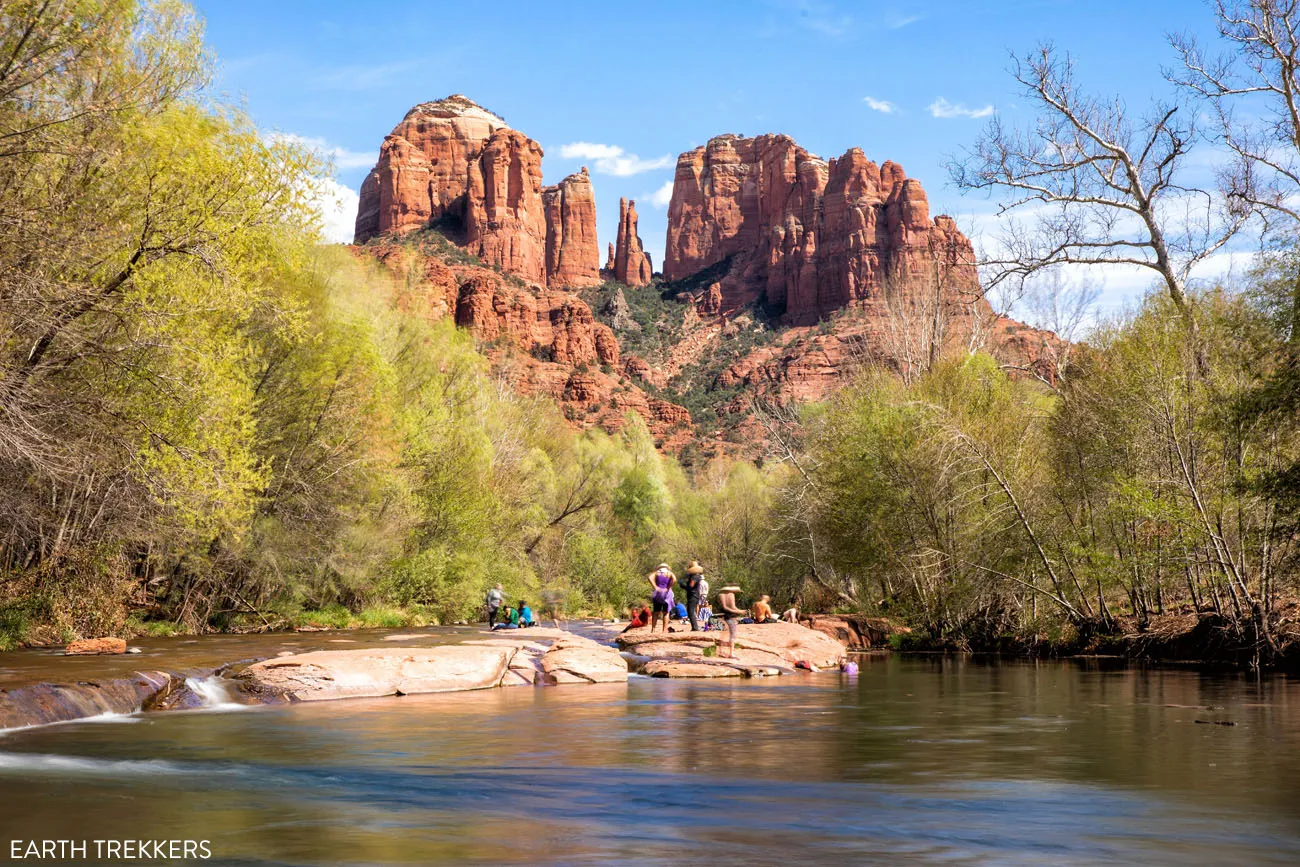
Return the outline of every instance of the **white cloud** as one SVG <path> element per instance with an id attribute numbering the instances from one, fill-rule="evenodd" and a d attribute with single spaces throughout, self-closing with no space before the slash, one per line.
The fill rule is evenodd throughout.
<path id="1" fill-rule="evenodd" d="M 975 109 L 968 108 L 963 104 L 954 104 L 942 97 L 938 97 L 928 108 L 933 117 L 946 119 L 955 118 L 982 118 L 994 114 L 994 108 L 991 104 Z"/>
<path id="2" fill-rule="evenodd" d="M 645 197 L 653 205 L 657 207 L 666 207 L 670 204 L 674 182 L 669 180 L 652 193 Z"/>
<path id="3" fill-rule="evenodd" d="M 877 99 L 867 95 L 863 100 L 870 109 L 887 114 L 892 114 L 898 110 L 897 105 L 889 101 Z"/>
<path id="4" fill-rule="evenodd" d="M 371 168 L 378 161 L 375 153 L 353 151 L 340 146 L 332 145 L 323 138 L 302 136 L 292 133 L 275 132 L 268 137 L 273 141 L 284 141 L 302 145 L 330 158 L 336 170 L 345 170 L 359 168 Z"/>
<path id="5" fill-rule="evenodd" d="M 359 203 L 359 196 L 357 192 L 331 179 L 324 179 L 317 191 L 313 202 L 322 219 L 322 232 L 326 241 L 334 243 L 352 243 L 355 224 Z"/>
<path id="6" fill-rule="evenodd" d="M 629 176 L 673 166 L 673 158 L 669 155 L 651 159 L 643 159 L 636 155 L 627 153 L 619 146 L 579 141 L 560 146 L 560 155 L 565 158 L 591 160 L 596 172 L 617 176 Z"/>

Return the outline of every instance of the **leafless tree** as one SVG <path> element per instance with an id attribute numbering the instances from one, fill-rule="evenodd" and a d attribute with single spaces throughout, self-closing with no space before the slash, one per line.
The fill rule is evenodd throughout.
<path id="1" fill-rule="evenodd" d="M 1064 265 L 1130 265 L 1149 269 L 1157 275 L 1192 332 L 1197 333 L 1195 312 L 1187 297 L 1187 283 L 1194 268 L 1225 245 L 1251 217 L 1251 205 L 1229 185 L 1225 193 L 1187 181 L 1187 157 L 1201 138 L 1193 114 L 1175 102 L 1156 102 L 1143 117 L 1129 111 L 1121 100 L 1090 95 L 1077 83 L 1073 61 L 1048 44 L 1022 59 L 1015 57 L 1011 72 L 1038 115 L 1030 128 L 1014 129 L 995 116 L 972 149 L 950 164 L 950 175 L 959 188 L 1005 195 L 998 211 L 1005 227 L 995 253 L 984 260 L 986 290 L 1008 281 L 1022 281 L 1044 269 Z"/>
<path id="2" fill-rule="evenodd" d="M 1190 34 L 1170 37 L 1182 65 L 1166 72 L 1167 77 L 1190 93 L 1208 102 L 1218 121 L 1217 140 L 1234 155 L 1218 172 L 1220 184 L 1241 200 L 1260 210 L 1269 219 L 1292 223 L 1300 219 L 1300 78 L 1300 1 L 1285 0 L 1215 0 L 1219 34 L 1230 46 L 1230 51 L 1212 56 Z M 1250 120 L 1238 120 L 1237 108 L 1246 107 Z"/>

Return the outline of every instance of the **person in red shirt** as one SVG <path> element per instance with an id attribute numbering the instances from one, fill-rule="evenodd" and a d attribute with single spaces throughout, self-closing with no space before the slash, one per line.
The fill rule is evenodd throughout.
<path id="1" fill-rule="evenodd" d="M 625 632 L 631 629 L 643 627 L 649 625 L 651 618 L 651 610 L 647 607 L 643 606 L 632 611 L 632 618 L 629 624 L 623 631 Z"/>

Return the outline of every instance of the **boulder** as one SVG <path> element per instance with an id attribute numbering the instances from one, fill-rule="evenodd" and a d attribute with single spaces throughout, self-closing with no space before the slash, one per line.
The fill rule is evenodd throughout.
<path id="1" fill-rule="evenodd" d="M 254 693 L 281 694 L 300 701 L 444 692 L 489 688 L 500 684 L 516 651 L 512 648 L 484 646 L 442 646 L 422 649 L 408 648 L 318 651 L 267 660 L 251 665 L 239 675 Z"/>
<path id="2" fill-rule="evenodd" d="M 65 647 L 65 655 L 71 655 L 123 654 L 127 652 L 127 644 L 125 640 L 120 638 L 106 637 L 102 638 L 77 640 L 70 643 Z"/>
<path id="3" fill-rule="evenodd" d="M 850 650 L 864 650 L 887 645 L 890 635 L 906 633 L 911 631 L 908 627 L 897 624 L 883 617 L 872 617 L 860 614 L 842 614 L 838 615 L 816 615 L 800 620 L 802 624 L 834 639 Z"/>

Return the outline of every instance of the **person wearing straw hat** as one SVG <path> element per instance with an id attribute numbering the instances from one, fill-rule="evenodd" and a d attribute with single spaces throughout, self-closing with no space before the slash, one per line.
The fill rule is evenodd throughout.
<path id="1" fill-rule="evenodd" d="M 735 652 L 735 643 L 737 628 L 740 618 L 747 616 L 745 611 L 736 604 L 735 594 L 740 592 L 740 586 L 733 584 L 728 584 L 720 589 L 717 601 L 725 621 L 727 630 L 727 637 L 723 643 L 725 652 L 719 654 L 719 658 L 734 658 Z"/>
<path id="2" fill-rule="evenodd" d="M 669 612 L 673 606 L 673 598 L 672 587 L 676 582 L 676 578 L 667 563 L 660 563 L 655 572 L 647 576 L 652 588 L 652 617 L 650 631 L 655 632 L 655 624 L 662 620 L 663 627 L 661 631 L 668 632 Z"/>
<path id="3" fill-rule="evenodd" d="M 692 631 L 699 631 L 698 616 L 703 588 L 703 568 L 697 560 L 692 560 L 686 571 L 686 576 L 682 583 L 686 594 L 686 608 Z"/>

